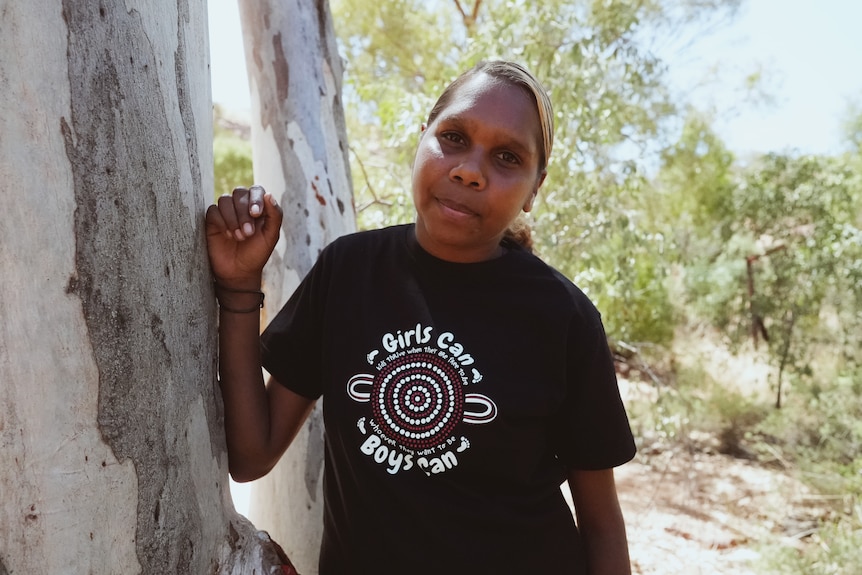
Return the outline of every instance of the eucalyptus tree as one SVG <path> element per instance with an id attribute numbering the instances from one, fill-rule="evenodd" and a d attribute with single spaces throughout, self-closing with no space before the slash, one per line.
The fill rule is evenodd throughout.
<path id="1" fill-rule="evenodd" d="M 251 137 L 254 180 L 277 198 L 284 210 L 282 235 L 264 271 L 263 288 L 267 294 L 263 318 L 273 318 L 312 266 L 321 250 L 336 237 L 355 230 L 355 216 L 341 96 L 342 70 L 327 2 L 306 1 L 242 0 L 239 5 L 251 100 Z M 322 408 L 320 402 L 274 470 L 256 482 L 251 491 L 250 518 L 280 542 L 301 573 L 316 574 L 323 524 L 322 478 L 324 454 Z"/>
<path id="2" fill-rule="evenodd" d="M 205 4 L 155 0 L 127 3 L 0 0 L 0 177 L 5 208 L 0 225 L 0 559 L 0 573 L 176 574 L 181 575 L 283 572 L 277 546 L 233 510 L 228 495 L 227 464 L 215 370 L 216 316 L 203 233 L 203 212 L 212 195 L 211 124 Z"/>

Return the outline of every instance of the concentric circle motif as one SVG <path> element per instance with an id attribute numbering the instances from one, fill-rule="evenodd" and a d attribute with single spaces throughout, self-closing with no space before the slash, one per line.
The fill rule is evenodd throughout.
<path id="1" fill-rule="evenodd" d="M 433 447 L 439 444 L 441 438 L 447 437 L 462 418 L 464 410 L 464 394 L 461 379 L 456 369 L 435 354 L 415 353 L 393 361 L 381 370 L 374 379 L 370 399 L 374 416 L 387 436 L 403 446 L 416 450 Z"/>

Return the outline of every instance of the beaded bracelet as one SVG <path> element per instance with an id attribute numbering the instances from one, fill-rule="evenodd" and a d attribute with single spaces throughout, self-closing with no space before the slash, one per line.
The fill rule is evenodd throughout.
<path id="1" fill-rule="evenodd" d="M 265 294 L 259 290 L 247 290 L 230 288 L 214 282 L 216 296 L 220 309 L 232 313 L 250 313 L 258 311 L 263 308 L 264 304 Z M 259 296 L 259 303 L 253 307 L 240 309 L 232 308 L 223 304 L 220 299 L 219 294 L 220 290 L 233 293 L 252 294 Z"/>

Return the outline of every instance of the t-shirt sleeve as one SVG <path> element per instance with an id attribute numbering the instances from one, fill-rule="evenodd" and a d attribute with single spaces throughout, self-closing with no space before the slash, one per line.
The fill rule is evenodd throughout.
<path id="1" fill-rule="evenodd" d="M 568 388 L 567 393 L 555 420 L 554 439 L 557 457 L 567 468 L 589 470 L 606 469 L 620 465 L 632 459 L 637 451 L 626 412 L 620 395 L 612 357 L 598 312 L 593 309 L 596 317 L 585 322 L 582 316 L 574 318 L 570 327 L 569 341 Z"/>
<path id="2" fill-rule="evenodd" d="M 322 395 L 322 346 L 326 297 L 329 290 L 329 249 L 324 249 L 317 261 L 286 303 L 266 328 L 261 336 L 261 359 L 263 367 L 281 384 L 298 394 L 315 400 Z"/>

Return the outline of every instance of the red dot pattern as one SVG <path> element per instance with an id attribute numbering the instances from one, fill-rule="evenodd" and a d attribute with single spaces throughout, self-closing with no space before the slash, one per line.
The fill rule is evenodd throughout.
<path id="1" fill-rule="evenodd" d="M 414 450 L 419 450 L 434 447 L 451 434 L 454 427 L 463 418 L 464 402 L 463 386 L 458 371 L 445 360 L 436 355 L 427 353 L 414 353 L 393 361 L 383 368 L 374 379 L 371 396 L 373 414 L 385 434 L 399 444 Z"/>

